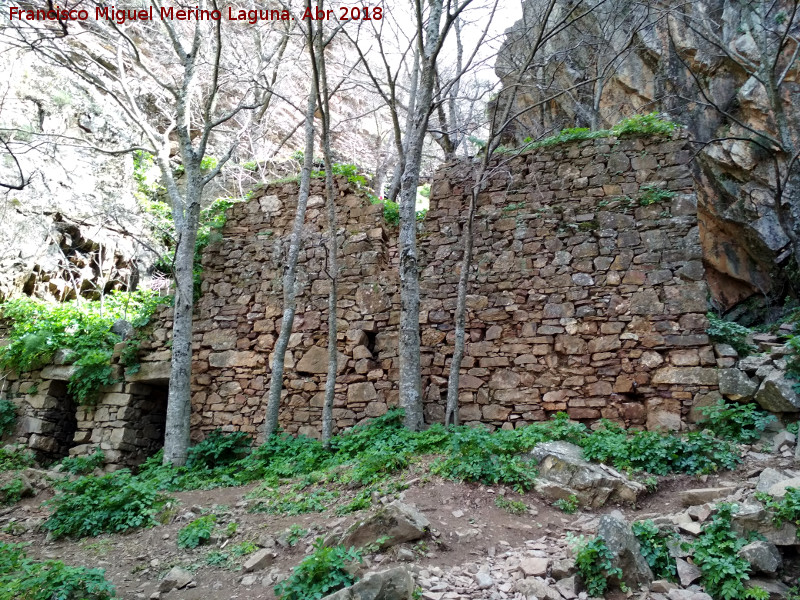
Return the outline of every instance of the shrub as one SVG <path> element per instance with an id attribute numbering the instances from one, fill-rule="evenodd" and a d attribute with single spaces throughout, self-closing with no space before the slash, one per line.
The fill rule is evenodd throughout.
<path id="1" fill-rule="evenodd" d="M 91 455 L 85 456 L 65 457 L 60 463 L 65 471 L 78 475 L 86 475 L 98 468 L 105 466 L 105 455 L 101 448 L 96 448 Z"/>
<path id="2" fill-rule="evenodd" d="M 608 587 L 610 577 L 616 577 L 621 579 L 622 575 L 621 569 L 612 565 L 611 561 L 613 557 L 605 542 L 602 538 L 597 537 L 585 544 L 576 554 L 576 565 L 588 593 L 592 597 L 602 597 Z"/>
<path id="3" fill-rule="evenodd" d="M 642 554 L 647 561 L 656 579 L 666 579 L 674 582 L 677 575 L 677 566 L 676 561 L 669 551 L 668 542 L 680 543 L 680 537 L 673 532 L 662 532 L 651 520 L 634 522 L 632 526 L 633 532 L 640 544 Z"/>
<path id="4" fill-rule="evenodd" d="M 24 549 L 27 544 L 11 544 L 0 541 L 0 597 L 6 599 L 27 600 L 105 600 L 116 596 L 114 586 L 104 579 L 104 570 L 65 566 L 64 562 L 54 560 L 36 561 L 27 557 Z"/>
<path id="5" fill-rule="evenodd" d="M 20 501 L 25 487 L 23 480 L 18 476 L 12 476 L 11 478 L 7 478 L 5 482 L 0 481 L 0 506 L 13 504 Z"/>
<path id="6" fill-rule="evenodd" d="M 34 464 L 34 460 L 31 451 L 20 445 L 8 450 L 4 448 L 0 447 L 0 472 L 7 471 L 21 470 Z"/>
<path id="7" fill-rule="evenodd" d="M 495 500 L 495 505 L 499 508 L 503 509 L 512 514 L 519 515 L 527 513 L 529 508 L 524 502 L 510 500 L 502 496 L 498 496 Z"/>
<path id="8" fill-rule="evenodd" d="M 756 348 L 748 342 L 747 338 L 753 331 L 737 323 L 725 320 L 710 311 L 707 315 L 709 322 L 707 333 L 711 340 L 715 342 L 728 344 L 736 350 L 740 356 L 745 357 Z"/>
<path id="9" fill-rule="evenodd" d="M 73 536 L 77 537 L 94 536 L 107 532 L 112 533 L 124 531 L 129 529 L 150 526 L 156 524 L 155 515 L 165 505 L 167 498 L 158 492 L 156 485 L 152 482 L 133 477 L 128 470 L 120 470 L 100 477 L 86 476 L 73 481 L 64 481 L 58 484 L 59 493 L 46 504 L 52 508 L 52 514 L 43 526 L 57 538 L 64 536 Z"/>
<path id="10" fill-rule="evenodd" d="M 10 321 L 9 344 L 0 349 L 0 367 L 16 372 L 25 372 L 42 366 L 50 361 L 56 350 L 65 348 L 75 352 L 77 369 L 70 379 L 69 388 L 78 403 L 92 403 L 98 386 L 112 382 L 110 359 L 113 347 L 121 338 L 110 330 L 116 320 L 125 318 L 135 326 L 142 326 L 163 300 L 155 292 L 143 290 L 131 293 L 114 292 L 105 296 L 103 301 L 87 301 L 52 304 L 28 298 L 12 300 L 2 305 L 2 317 Z"/>
<path id="11" fill-rule="evenodd" d="M 560 499 L 556 500 L 552 505 L 558 508 L 567 514 L 573 514 L 578 511 L 579 505 L 579 501 L 576 495 L 574 494 L 565 499 Z"/>
<path id="12" fill-rule="evenodd" d="M 348 564 L 356 562 L 362 562 L 362 553 L 352 548 L 347 549 L 343 546 L 325 547 L 322 538 L 318 538 L 313 545 L 313 552 L 308 556 L 296 567 L 289 578 L 275 587 L 274 591 L 279 600 L 317 600 L 338 590 L 351 585 L 358 579 L 347 570 Z"/>
<path id="13" fill-rule="evenodd" d="M 178 546 L 182 548 L 195 548 L 208 542 L 214 529 L 217 519 L 214 514 L 204 516 L 194 520 L 179 531 L 177 541 Z"/>
<path id="14" fill-rule="evenodd" d="M 246 456 L 250 451 L 252 440 L 250 436 L 244 432 L 223 433 L 219 428 L 210 434 L 202 441 L 188 450 L 187 468 L 202 468 L 211 469 L 221 466 L 228 465 Z"/>
<path id="15" fill-rule="evenodd" d="M 736 554 L 747 543 L 732 531 L 731 520 L 738 507 L 728 503 L 719 503 L 711 523 L 706 525 L 694 544 L 694 561 L 702 573 L 701 581 L 706 591 L 716 600 L 738 600 L 749 597 L 743 583 L 749 579 L 748 573 L 750 568 L 748 561 Z"/>
<path id="16" fill-rule="evenodd" d="M 780 527 L 784 522 L 789 522 L 794 524 L 800 526 L 800 489 L 796 488 L 787 488 L 785 496 L 777 499 L 765 493 L 761 492 L 756 494 L 757 499 L 765 504 L 766 508 L 773 512 L 773 520 L 776 527 Z M 800 531 L 798 531 L 798 537 L 800 537 Z"/>
<path id="17" fill-rule="evenodd" d="M 4 398 L 0 398 L 0 438 L 8 434 L 13 433 L 17 419 L 17 409 L 14 403 Z"/>
<path id="18" fill-rule="evenodd" d="M 700 408 L 700 412 L 706 417 L 699 424 L 719 437 L 737 442 L 746 443 L 758 440 L 768 425 L 776 420 L 775 416 L 761 410 L 756 404 L 727 403 L 720 398 L 716 404 Z"/>

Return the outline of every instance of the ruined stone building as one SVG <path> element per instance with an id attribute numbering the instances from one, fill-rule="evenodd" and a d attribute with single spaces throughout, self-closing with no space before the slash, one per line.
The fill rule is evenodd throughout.
<path id="1" fill-rule="evenodd" d="M 479 197 L 460 395 L 462 422 L 509 428 L 548 418 L 560 410 L 583 422 L 606 418 L 634 427 L 680 429 L 692 410 L 715 396 L 718 360 L 705 334 L 707 295 L 698 229 L 696 196 L 687 165 L 691 155 L 684 138 L 668 139 L 600 139 L 554 146 L 518 155 L 502 155 L 493 162 L 490 184 Z M 272 350 L 283 314 L 281 281 L 297 193 L 296 182 L 267 185 L 230 210 L 221 240 L 205 250 L 203 292 L 195 310 L 192 433 L 196 440 L 214 428 L 257 434 L 264 419 Z M 371 205 L 363 191 L 339 177 L 339 366 L 333 419 L 340 431 L 397 405 L 399 291 L 396 228 L 384 222 L 381 205 Z M 7 374 L 22 411 L 19 438 L 52 457 L 84 453 L 99 444 L 113 463 L 137 463 L 160 447 L 163 438 L 169 365 L 170 310 L 165 310 L 151 327 L 138 373 L 105 390 L 96 408 L 76 407 L 65 391 L 71 366 L 53 364 L 36 373 Z M 446 163 L 434 177 L 428 215 L 419 225 L 421 304 L 422 382 L 427 422 L 442 421 L 462 244 L 462 229 L 473 178 L 470 162 Z M 285 431 L 315 436 L 319 433 L 326 366 L 327 272 L 323 182 L 317 179 L 313 184 L 299 271 L 298 311 L 288 350 L 280 421 Z"/>

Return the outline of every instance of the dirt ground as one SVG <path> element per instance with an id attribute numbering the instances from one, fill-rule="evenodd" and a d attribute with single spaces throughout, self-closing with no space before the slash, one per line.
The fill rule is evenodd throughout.
<path id="1" fill-rule="evenodd" d="M 49 540 L 45 534 L 34 530 L 17 537 L 0 532 L 0 539 L 9 542 L 32 541 L 28 555 L 38 558 L 55 558 L 74 565 L 103 568 L 121 598 L 148 599 L 158 590 L 160 580 L 173 566 L 180 565 L 195 574 L 191 587 L 160 595 L 171 600 L 274 599 L 274 577 L 286 576 L 303 558 L 315 538 L 341 531 L 366 514 L 366 510 L 338 517 L 334 508 L 350 499 L 356 492 L 343 490 L 341 496 L 323 512 L 287 516 L 248 512 L 247 495 L 256 485 L 172 494 L 178 503 L 172 523 L 120 535 L 106 535 L 78 540 Z M 398 495 L 415 506 L 432 522 L 431 536 L 421 542 L 406 545 L 407 551 L 398 558 L 398 548 L 366 557 L 364 569 L 389 566 L 403 559 L 422 568 L 447 567 L 478 561 L 505 549 L 521 547 L 532 540 L 556 543 L 570 531 L 575 535 L 593 535 L 600 515 L 620 507 L 630 521 L 681 511 L 681 490 L 727 484 L 743 484 L 748 476 L 767 465 L 747 463 L 736 471 L 703 477 L 675 476 L 660 478 L 658 490 L 633 507 L 607 506 L 597 512 L 581 510 L 567 515 L 533 492 L 520 495 L 507 487 L 457 483 L 426 475 L 426 465 L 417 465 L 399 478 L 410 486 Z M 226 550 L 247 539 L 259 544 L 269 537 L 278 538 L 294 525 L 309 531 L 293 546 L 278 546 L 275 562 L 259 573 L 254 583 L 243 585 L 242 557 L 223 567 L 207 565 L 206 558 L 210 552 Z M 222 527 L 234 520 L 238 526 L 234 535 L 194 549 L 180 549 L 176 542 L 178 531 L 196 516 L 213 511 Z M 45 493 L 7 510 L 2 521 L 44 518 L 49 514 L 41 502 L 48 498 Z M 529 508 L 526 514 L 516 515 L 496 506 L 497 497 L 523 501 Z M 394 496 L 377 500 L 390 501 Z"/>

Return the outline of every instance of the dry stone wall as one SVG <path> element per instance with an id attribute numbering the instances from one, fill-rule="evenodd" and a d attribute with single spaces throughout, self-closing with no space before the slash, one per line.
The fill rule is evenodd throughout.
<path id="1" fill-rule="evenodd" d="M 601 139 L 556 146 L 516 156 L 501 156 L 492 163 L 490 179 L 479 195 L 467 319 L 467 340 L 460 385 L 461 421 L 508 428 L 548 418 L 558 410 L 584 422 L 606 417 L 634 427 L 680 429 L 694 407 L 717 397 L 717 368 L 727 359 L 716 357 L 705 333 L 707 292 L 698 234 L 695 191 L 687 167 L 690 155 L 685 138 L 666 139 Z M 220 240 L 208 246 L 203 257 L 204 276 L 194 324 L 192 436 L 197 440 L 215 428 L 257 434 L 263 422 L 272 356 L 282 317 L 282 279 L 297 195 L 296 181 L 256 189 L 250 200 L 231 207 Z M 340 177 L 336 180 L 340 277 L 338 292 L 339 366 L 333 415 L 338 431 L 382 414 L 397 403 L 399 294 L 396 228 L 384 222 L 381 205 L 371 205 L 364 191 Z M 458 162 L 445 165 L 432 182 L 430 211 L 419 225 L 421 298 L 422 380 L 426 420 L 441 421 L 453 339 L 453 320 L 468 198 L 472 191 L 473 164 Z M 319 434 L 327 360 L 327 297 L 330 283 L 322 180 L 313 180 L 299 264 L 297 313 L 288 349 L 280 421 L 285 431 L 315 436 Z M 141 370 L 102 394 L 96 409 L 78 408 L 71 454 L 85 453 L 100 444 L 114 462 L 136 463 L 156 448 L 162 435 L 170 357 L 171 309 L 164 309 L 142 344 Z M 24 414 L 40 418 L 24 389 L 45 378 L 43 373 L 11 377 L 11 392 L 20 397 Z M 25 425 L 19 439 L 34 440 L 35 429 Z M 56 396 L 44 394 L 48 408 Z"/>
<path id="2" fill-rule="evenodd" d="M 717 359 L 705 333 L 706 289 L 696 218 L 696 198 L 686 165 L 691 155 L 683 138 L 669 140 L 605 139 L 563 145 L 494 161 L 490 182 L 478 198 L 472 283 L 468 303 L 466 355 L 461 368 L 461 419 L 506 428 L 544 419 L 560 410 L 581 421 L 607 417 L 631 425 L 678 429 L 694 403 L 717 388 Z M 192 420 L 196 435 L 215 427 L 256 432 L 263 421 L 272 350 L 282 318 L 282 275 L 297 188 L 293 182 L 257 190 L 250 201 L 232 207 L 222 240 L 205 251 L 203 292 L 195 324 L 194 409 Z M 337 428 L 349 427 L 397 404 L 399 294 L 395 229 L 384 223 L 380 206 L 371 206 L 359 191 L 342 178 L 338 179 L 340 260 L 339 313 L 340 366 L 334 412 Z M 466 207 L 473 183 L 471 163 L 446 164 L 434 177 L 429 214 L 420 224 L 422 379 L 426 419 L 442 420 Z M 315 435 L 319 431 L 326 365 L 327 292 L 329 284 L 322 183 L 313 183 L 299 268 L 300 297 L 288 354 L 280 422 L 287 431 Z M 667 191 L 671 197 L 644 207 L 639 200 L 648 189 Z M 167 327 L 156 334 L 166 340 Z"/>

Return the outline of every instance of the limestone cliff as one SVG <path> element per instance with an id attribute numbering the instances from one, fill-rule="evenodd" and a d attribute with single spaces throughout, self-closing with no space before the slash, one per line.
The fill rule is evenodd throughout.
<path id="1" fill-rule="evenodd" d="M 523 2 L 525 17 L 507 32 L 507 39 L 495 68 L 507 89 L 521 76 L 516 102 L 520 108 L 537 107 L 521 115 L 506 137 L 518 142 L 566 127 L 608 127 L 627 115 L 658 110 L 686 126 L 697 143 L 719 138 L 753 137 L 748 128 L 775 136 L 777 128 L 766 90 L 742 65 L 748 62 L 758 70 L 761 56 L 771 48 L 762 45 L 760 23 L 747 18 L 741 5 L 731 0 L 702 0 L 692 4 L 691 14 L 672 13 L 669 5 L 646 7 L 626 0 L 610 0 L 583 17 L 576 27 L 567 28 L 550 39 L 533 67 L 520 73 L 519 65 L 530 46 L 544 4 L 535 0 Z M 761 152 L 751 144 L 734 138 L 712 144 L 696 143 L 695 177 L 698 183 L 698 215 L 708 279 L 714 300 L 724 310 L 755 294 L 782 299 L 791 284 L 791 272 L 796 271 L 787 234 L 798 228 L 783 223 L 775 208 L 776 179 L 769 153 Z M 785 111 L 796 149 L 800 128 L 798 69 L 796 58 L 779 90 L 779 108 Z M 587 2 L 559 0 L 555 13 L 559 16 L 586 8 Z M 769 16 L 768 29 L 786 28 L 787 13 L 777 10 Z M 795 189 L 787 207 L 796 211 L 800 202 Z M 796 38 L 800 25 L 796 18 L 787 26 Z M 703 37 L 693 25 L 700 21 L 707 28 Z M 793 60 L 791 50 L 779 59 Z M 707 92 L 705 99 L 698 86 Z"/>

